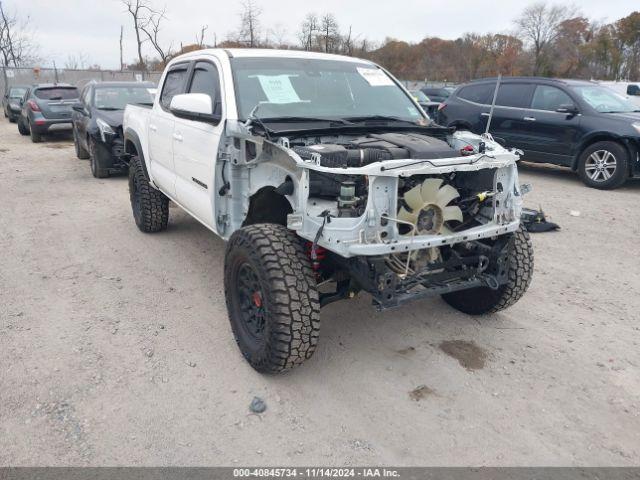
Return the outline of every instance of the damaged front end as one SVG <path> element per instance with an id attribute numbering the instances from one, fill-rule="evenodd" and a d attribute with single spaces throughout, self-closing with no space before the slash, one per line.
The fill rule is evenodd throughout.
<path id="1" fill-rule="evenodd" d="M 517 154 L 502 147 L 489 136 L 481 136 L 437 127 L 418 132 L 299 136 L 260 141 L 250 161 L 249 178 L 250 191 L 256 192 L 265 182 L 264 175 L 279 179 L 277 191 L 286 196 L 293 208 L 287 217 L 287 226 L 305 240 L 321 292 L 321 302 L 325 305 L 364 290 L 372 295 L 374 304 L 382 310 L 422 297 L 478 287 L 497 289 L 506 282 L 511 233 L 518 229 L 522 202 L 516 166 Z"/>

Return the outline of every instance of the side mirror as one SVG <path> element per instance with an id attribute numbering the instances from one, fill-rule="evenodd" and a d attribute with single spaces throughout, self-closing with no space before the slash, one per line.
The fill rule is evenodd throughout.
<path id="1" fill-rule="evenodd" d="M 573 104 L 561 104 L 556 110 L 556 112 L 569 114 L 570 115 L 574 115 L 578 113 L 579 113 L 579 111 L 577 107 Z"/>
<path id="2" fill-rule="evenodd" d="M 637 85 L 633 84 L 627 86 L 627 95 L 632 96 L 640 96 L 640 87 Z"/>
<path id="3" fill-rule="evenodd" d="M 170 110 L 176 117 L 197 121 L 209 123 L 217 123 L 221 120 L 221 116 L 213 114 L 213 102 L 211 96 L 200 93 L 176 94 L 172 99 L 170 105 Z"/>
<path id="4" fill-rule="evenodd" d="M 87 112 L 82 103 L 78 102 L 73 105 L 72 108 L 75 111 L 82 114 L 83 115 L 87 115 Z"/>

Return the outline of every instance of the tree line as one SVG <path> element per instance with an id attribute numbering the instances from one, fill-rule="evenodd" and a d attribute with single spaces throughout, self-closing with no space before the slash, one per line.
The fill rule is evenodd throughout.
<path id="1" fill-rule="evenodd" d="M 480 34 L 467 33 L 453 40 L 429 36 L 418 42 L 409 42 L 389 37 L 381 42 L 372 42 L 362 34 L 354 32 L 351 25 L 343 25 L 334 13 L 307 13 L 293 33 L 280 24 L 269 26 L 262 23 L 262 8 L 253 0 L 244 0 L 239 11 L 237 28 L 220 38 L 205 24 L 198 26 L 193 38 L 178 45 L 164 41 L 166 31 L 170 29 L 170 12 L 155 7 L 151 0 L 120 0 L 128 28 L 133 28 L 137 57 L 127 64 L 123 58 L 123 25 L 119 29 L 120 69 L 161 70 L 170 59 L 181 53 L 207 47 L 235 47 L 296 49 L 349 55 L 373 60 L 404 80 L 451 82 L 464 82 L 475 78 L 498 75 L 533 75 L 608 80 L 640 81 L 640 12 L 636 11 L 611 23 L 603 23 L 587 18 L 578 8 L 541 2 L 528 5 L 514 21 L 510 32 Z M 0 0 L 0 60 L 3 65 L 24 65 L 37 59 L 35 41 L 26 21 L 20 22 L 17 15 L 7 15 Z M 98 68 L 86 54 L 69 54 L 66 68 Z"/>

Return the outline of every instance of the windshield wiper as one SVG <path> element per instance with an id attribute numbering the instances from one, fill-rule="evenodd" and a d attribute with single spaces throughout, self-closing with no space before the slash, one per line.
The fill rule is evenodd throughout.
<path id="1" fill-rule="evenodd" d="M 97 107 L 98 110 L 107 111 L 115 111 L 122 110 L 121 108 L 115 107 Z"/>
<path id="2" fill-rule="evenodd" d="M 354 123 L 377 122 L 383 121 L 386 122 L 403 123 L 413 125 L 417 125 L 417 123 L 412 121 L 393 116 L 377 115 L 373 115 L 369 116 L 364 116 L 348 117 L 345 119 Z"/>
<path id="3" fill-rule="evenodd" d="M 284 116 L 280 117 L 262 117 L 261 120 L 265 122 L 321 122 L 336 123 L 344 125 L 351 125 L 354 123 L 346 119 L 338 118 L 331 118 L 313 117 L 291 116 Z"/>

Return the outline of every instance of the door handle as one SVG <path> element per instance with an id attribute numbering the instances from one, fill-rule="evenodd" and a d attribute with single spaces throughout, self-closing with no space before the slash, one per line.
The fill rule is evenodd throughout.
<path id="1" fill-rule="evenodd" d="M 480 114 L 480 115 L 484 117 L 488 117 L 490 114 L 491 113 L 484 112 Z"/>
<path id="2" fill-rule="evenodd" d="M 173 139 L 178 142 L 182 142 L 183 141 L 183 137 L 182 135 L 178 133 L 174 133 L 173 135 Z"/>
<path id="3" fill-rule="evenodd" d="M 523 120 L 528 121 L 536 121 L 536 118 L 534 117 L 525 116 L 524 118 L 523 116 Z"/>
<path id="4" fill-rule="evenodd" d="M 157 126 L 156 126 L 152 124 L 151 125 L 150 123 L 149 128 L 151 131 L 156 132 L 157 130 Z"/>

